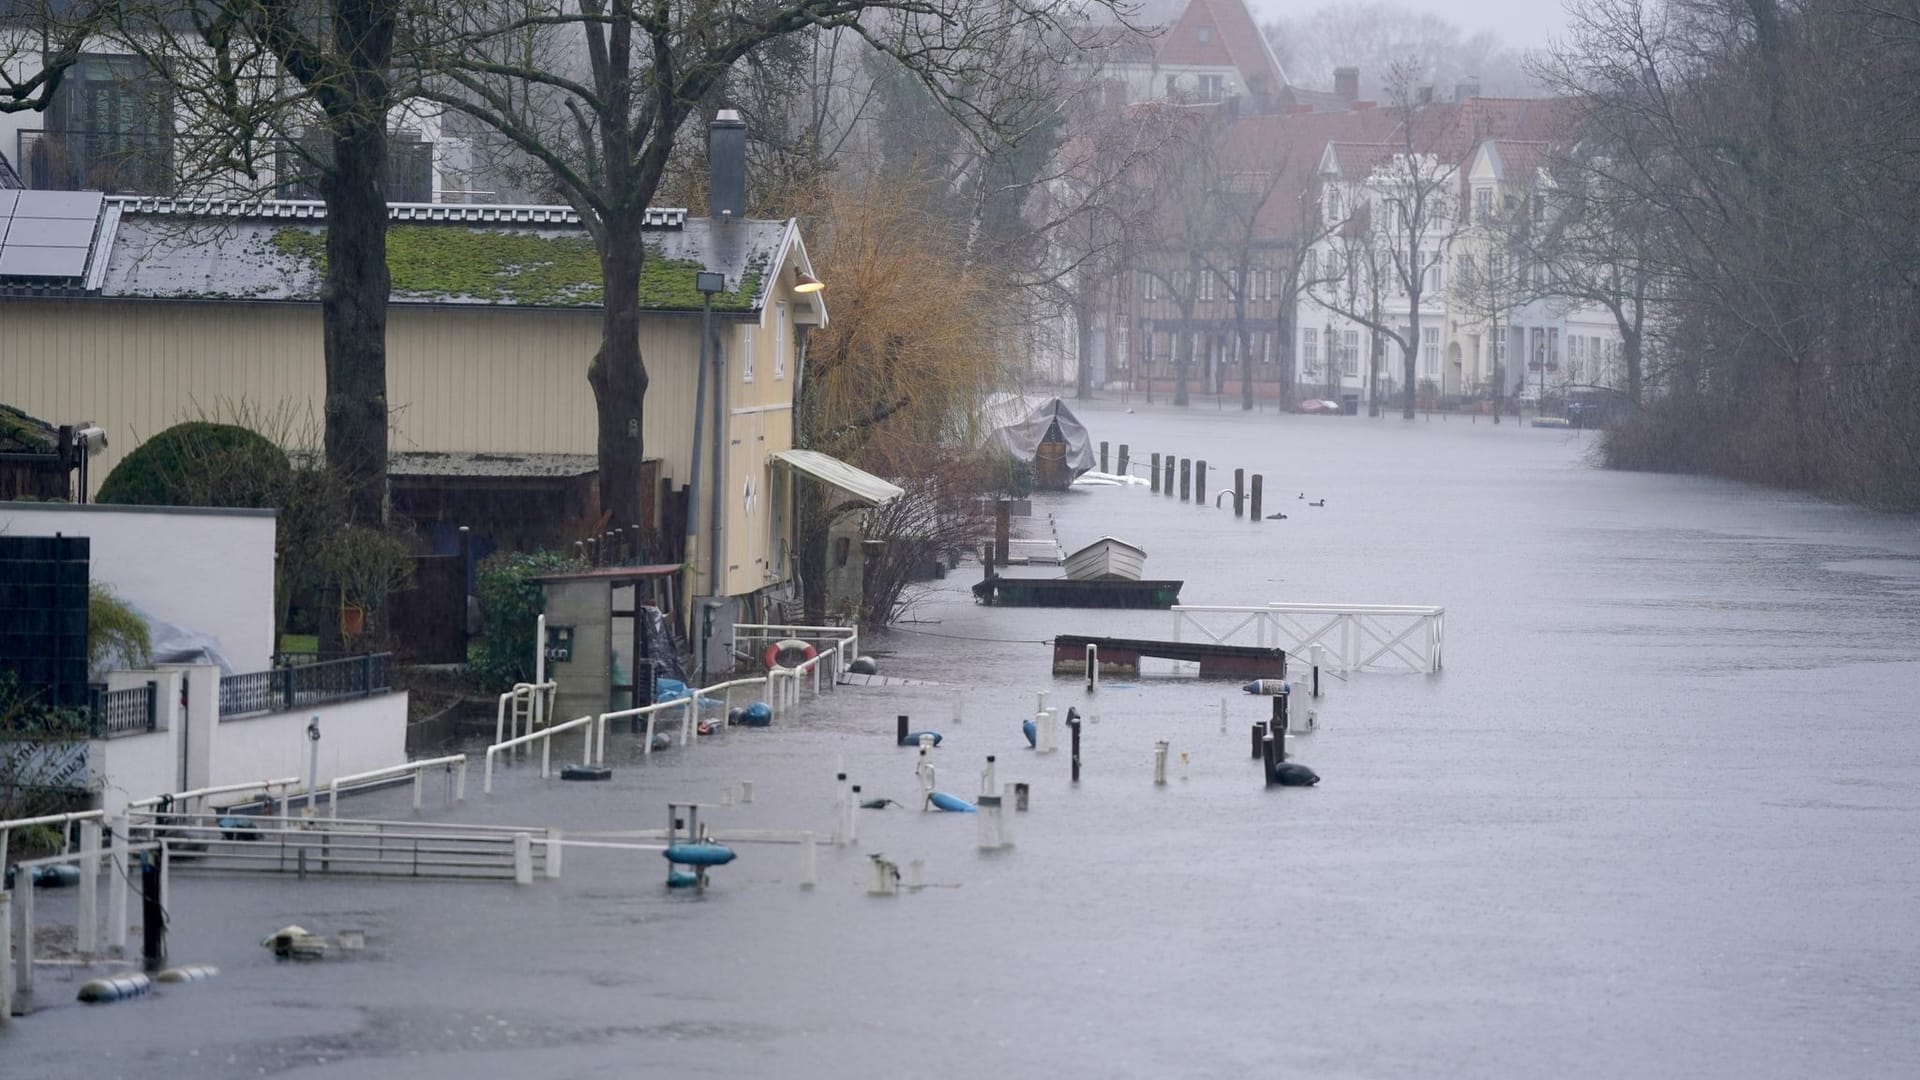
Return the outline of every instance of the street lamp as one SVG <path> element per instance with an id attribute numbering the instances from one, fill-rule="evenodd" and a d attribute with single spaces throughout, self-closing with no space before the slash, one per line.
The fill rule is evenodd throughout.
<path id="1" fill-rule="evenodd" d="M 798 294 L 812 294 L 822 291 L 825 287 L 824 283 L 810 274 L 796 267 L 793 272 L 795 280 L 793 291 Z"/>

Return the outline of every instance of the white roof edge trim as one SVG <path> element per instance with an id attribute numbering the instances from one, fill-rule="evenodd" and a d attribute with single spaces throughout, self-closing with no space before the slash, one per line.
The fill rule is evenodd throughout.
<path id="1" fill-rule="evenodd" d="M 870 473 L 818 451 L 802 449 L 790 449 L 772 452 L 771 457 L 869 506 L 882 505 L 905 495 L 904 489 Z"/>

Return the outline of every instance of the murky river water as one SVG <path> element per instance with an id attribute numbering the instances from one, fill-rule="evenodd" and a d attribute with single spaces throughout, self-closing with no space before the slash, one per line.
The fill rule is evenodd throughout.
<path id="1" fill-rule="evenodd" d="M 970 794 L 982 754 L 1000 754 L 1000 779 L 1034 782 L 1033 810 L 1014 817 L 1016 848 L 983 857 L 972 818 L 867 811 L 856 849 L 821 849 L 819 888 L 802 892 L 798 848 L 750 845 L 704 897 L 666 893 L 657 855 L 570 850 L 564 880 L 524 889 L 488 884 L 175 878 L 172 958 L 220 964 L 219 979 L 122 1006 L 52 1008 L 0 1035 L 0 1075 L 26 1077 L 1106 1076 L 1911 1077 L 1920 1073 L 1920 659 L 1920 541 L 1912 522 L 1706 480 L 1599 472 L 1584 464 L 1584 436 L 1503 425 L 1151 411 L 1088 410 L 1094 437 L 1265 473 L 1272 520 L 1256 525 L 1135 489 L 1099 489 L 1035 500 L 1069 548 L 1108 532 L 1145 546 L 1150 576 L 1185 578 L 1184 603 L 1419 603 L 1447 608 L 1444 674 L 1363 676 L 1331 686 L 1319 730 L 1294 747 L 1326 779 L 1317 790 L 1263 790 L 1244 733 L 1266 704 L 1216 682 L 1107 682 L 1093 700 L 1048 672 L 1053 633 L 1168 636 L 1170 614 L 984 609 L 967 603 L 968 566 L 917 607 L 910 625 L 871 641 L 890 673 L 946 685 L 838 691 L 772 731 L 739 731 L 643 765 L 621 746 L 612 785 L 545 784 L 522 768 L 457 816 L 582 830 L 658 826 L 667 797 L 717 799 L 723 783 L 754 780 L 756 802 L 722 811 L 720 825 L 826 829 L 838 761 L 872 794 L 911 795 L 913 753 L 890 746 L 896 712 L 943 731 L 942 787 Z M 1087 713 L 1084 781 L 1069 787 L 1066 755 L 1032 756 L 1017 728 L 1039 688 Z M 368 930 L 366 953 L 315 965 L 274 964 L 257 939 L 285 922 Z M 925 860 L 928 888 L 888 900 L 862 894 L 867 851 Z M 1189 778 L 1151 785 L 1151 746 L 1162 737 L 1189 756 Z M 403 795 L 356 799 L 367 814 L 403 814 Z M 952 723 L 952 686 L 965 686 L 964 719 Z M 44 972 L 42 998 L 71 998 Z"/>

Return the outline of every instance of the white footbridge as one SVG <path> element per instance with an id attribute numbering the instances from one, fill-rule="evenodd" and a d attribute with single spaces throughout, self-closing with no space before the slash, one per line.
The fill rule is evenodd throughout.
<path id="1" fill-rule="evenodd" d="M 1173 640 L 1281 648 L 1333 672 L 1438 673 L 1443 667 L 1444 608 L 1439 606 L 1273 603 L 1256 606 L 1174 606 Z"/>

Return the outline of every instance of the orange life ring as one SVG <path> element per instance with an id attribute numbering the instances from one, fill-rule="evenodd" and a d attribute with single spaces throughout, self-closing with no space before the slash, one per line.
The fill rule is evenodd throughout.
<path id="1" fill-rule="evenodd" d="M 771 643 L 763 654 L 763 664 L 770 670 L 776 667 L 795 668 L 815 658 L 817 654 L 815 648 L 807 642 L 797 639 L 785 639 Z"/>

